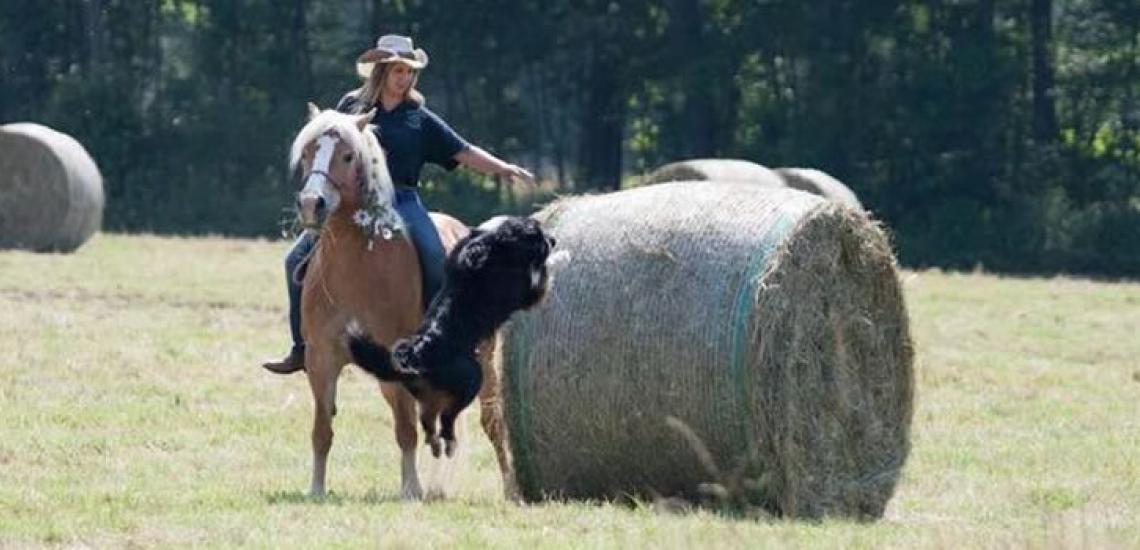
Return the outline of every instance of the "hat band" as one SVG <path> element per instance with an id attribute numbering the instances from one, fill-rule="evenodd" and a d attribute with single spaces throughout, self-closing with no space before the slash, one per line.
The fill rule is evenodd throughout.
<path id="1" fill-rule="evenodd" d="M 401 51 L 399 52 L 376 48 L 377 50 L 383 57 L 380 62 L 382 62 L 390 58 L 395 57 L 412 61 L 418 61 L 418 60 L 413 52 L 407 52 Z"/>

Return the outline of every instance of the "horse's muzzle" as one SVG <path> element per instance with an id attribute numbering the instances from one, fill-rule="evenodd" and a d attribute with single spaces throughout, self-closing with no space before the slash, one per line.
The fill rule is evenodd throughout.
<path id="1" fill-rule="evenodd" d="M 318 228 L 323 225 L 328 215 L 328 207 L 327 202 L 324 197 L 317 194 L 301 194 L 297 200 L 297 206 L 298 216 L 302 226 L 308 228 Z"/>

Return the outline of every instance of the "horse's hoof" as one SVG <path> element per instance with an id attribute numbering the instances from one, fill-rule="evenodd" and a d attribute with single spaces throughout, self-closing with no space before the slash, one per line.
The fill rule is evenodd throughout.
<path id="1" fill-rule="evenodd" d="M 423 493 L 422 489 L 418 484 L 413 486 L 407 486 L 403 488 L 401 496 L 404 501 L 409 502 L 420 501 L 423 497 Z"/>
<path id="2" fill-rule="evenodd" d="M 517 504 L 521 504 L 524 502 L 518 487 L 513 479 L 504 479 L 504 498 L 509 502 Z"/>

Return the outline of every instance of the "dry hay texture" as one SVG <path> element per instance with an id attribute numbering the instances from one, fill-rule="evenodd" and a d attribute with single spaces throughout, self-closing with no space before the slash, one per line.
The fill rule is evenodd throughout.
<path id="1" fill-rule="evenodd" d="M 801 168 L 785 167 L 775 169 L 775 173 L 779 175 L 788 187 L 815 194 L 857 209 L 862 209 L 862 205 L 853 191 L 837 179 L 823 171 L 810 168 Z"/>
<path id="2" fill-rule="evenodd" d="M 95 163 L 81 145 L 71 137 L 43 126 L 30 123 L 0 125 L 0 249 L 18 248 L 39 251 L 74 251 L 101 227 L 104 203 L 102 178 Z"/>
<path id="3" fill-rule="evenodd" d="M 749 182 L 769 187 L 783 187 L 784 183 L 778 174 L 764 166 L 749 161 L 730 159 L 694 159 L 666 164 L 652 171 L 643 181 L 643 185 L 679 181 Z"/>
<path id="4" fill-rule="evenodd" d="M 733 476 L 750 481 L 748 501 L 787 517 L 881 517 L 908 454 L 913 400 L 913 349 L 894 258 L 883 230 L 865 214 L 802 192 L 737 183 L 681 182 L 645 187 L 613 194 L 563 199 L 537 214 L 573 259 L 555 274 L 551 293 L 541 306 L 518 315 L 504 330 L 500 359 L 507 391 L 504 400 L 519 485 L 525 498 L 618 498 L 628 495 L 694 495 L 699 485 Z M 678 418 L 705 446 L 715 465 L 698 459 L 697 446 L 665 423 L 668 416 Z"/>

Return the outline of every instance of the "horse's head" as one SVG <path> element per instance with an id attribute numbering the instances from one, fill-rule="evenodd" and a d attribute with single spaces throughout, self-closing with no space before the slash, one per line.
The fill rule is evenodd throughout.
<path id="1" fill-rule="evenodd" d="M 388 211 L 393 203 L 393 189 L 383 153 L 375 137 L 366 127 L 374 115 L 374 110 L 362 115 L 349 115 L 330 110 L 322 111 L 310 103 L 310 120 L 296 137 L 291 148 L 290 165 L 300 176 L 303 186 L 297 197 L 297 209 L 301 223 L 305 228 L 320 229 L 334 214 L 361 220 L 361 212 L 369 213 L 369 217 Z"/>

